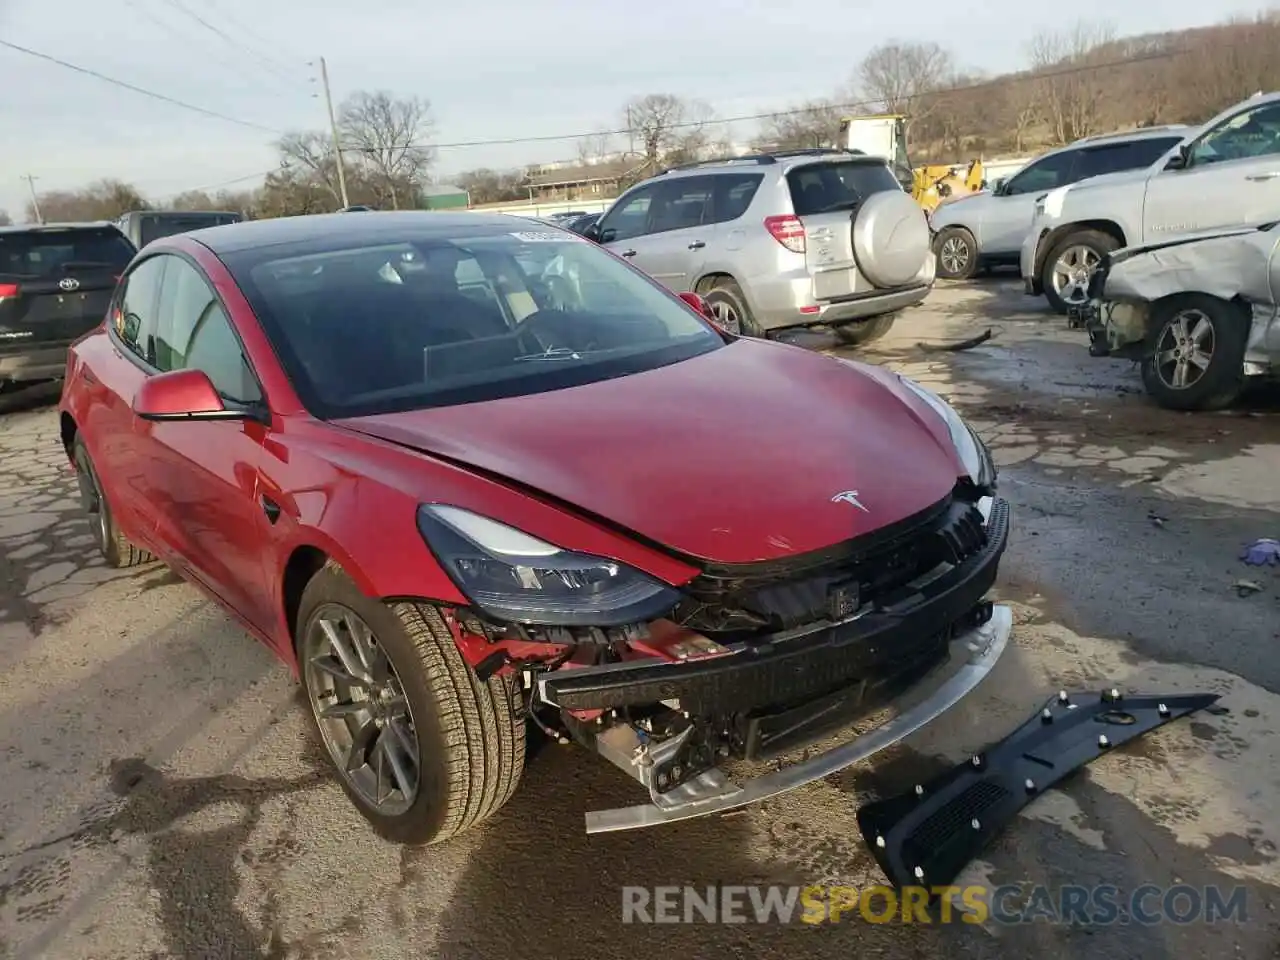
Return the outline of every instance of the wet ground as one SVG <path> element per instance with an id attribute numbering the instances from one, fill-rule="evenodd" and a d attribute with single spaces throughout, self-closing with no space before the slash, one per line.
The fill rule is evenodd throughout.
<path id="1" fill-rule="evenodd" d="M 883 758 L 742 813 L 634 834 L 586 837 L 582 811 L 637 800 L 629 781 L 575 748 L 548 746 L 535 757 L 513 802 L 484 828 L 444 847 L 404 851 L 376 839 L 352 811 L 308 740 L 299 703 L 284 670 L 214 607 L 162 569 L 110 572 L 97 563 L 56 444 L 56 417 L 48 407 L 13 409 L 0 418 L 0 943 L 0 956 L 19 958 L 476 958 L 745 957 L 966 957 L 1275 958 L 1280 940 L 1280 817 L 1280 568 L 1245 567 L 1237 558 L 1246 541 L 1279 534 L 1280 400 L 1264 391 L 1232 414 L 1197 416 L 1161 412 L 1146 402 L 1130 364 L 1088 358 L 1080 337 L 1004 282 L 941 287 L 867 357 L 891 364 L 947 393 L 992 442 L 1016 526 L 999 589 L 1018 616 L 1013 645 L 989 678 L 951 714 Z M 874 924 L 848 913 L 840 923 L 623 925 L 623 886 L 736 884 L 873 885 L 882 882 L 858 835 L 853 811 L 868 796 L 900 790 L 1013 728 L 1055 690 L 1116 686 L 1132 691 L 1218 691 L 1227 710 L 1177 722 L 1107 756 L 1033 803 L 967 873 L 963 883 L 1116 886 L 1121 902 L 1145 885 L 1244 891 L 1244 922 L 1064 924 L 1030 923 Z M 990 327 L 995 336 L 978 349 L 952 354 L 917 347 L 964 339 Z"/>

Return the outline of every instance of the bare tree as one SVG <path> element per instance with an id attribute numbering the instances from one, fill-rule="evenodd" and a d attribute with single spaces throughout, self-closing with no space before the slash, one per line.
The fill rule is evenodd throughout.
<path id="1" fill-rule="evenodd" d="M 697 154 L 706 148 L 710 138 L 707 128 L 713 115 L 709 105 L 696 101 L 688 101 L 671 94 L 651 94 L 631 101 L 624 108 L 625 123 L 636 151 L 642 159 L 641 168 L 642 172 L 653 172 L 665 163 L 674 162 Z"/>
<path id="2" fill-rule="evenodd" d="M 1109 25 L 1081 22 L 1061 32 L 1046 31 L 1037 35 L 1031 42 L 1029 52 L 1033 67 L 1039 72 L 1049 74 L 1039 81 L 1042 103 L 1056 143 L 1066 143 L 1098 132 L 1107 90 L 1100 75 L 1099 51 L 1114 40 L 1114 31 Z"/>
<path id="3" fill-rule="evenodd" d="M 762 121 L 759 134 L 755 141 L 757 147 L 763 149 L 803 149 L 829 147 L 834 146 L 838 136 L 841 112 L 836 104 L 828 100 L 814 100 L 796 106 L 771 116 Z"/>
<path id="4" fill-rule="evenodd" d="M 278 141 L 277 146 L 280 152 L 282 169 L 289 168 L 291 174 L 297 171 L 304 171 L 329 193 L 335 205 L 341 205 L 342 199 L 331 138 L 319 132 L 295 132 L 287 134 Z M 291 184 L 297 178 L 290 176 L 288 180 Z"/>
<path id="5" fill-rule="evenodd" d="M 936 99 L 927 97 L 949 83 L 955 71 L 952 54 L 937 43 L 889 41 L 873 49 L 862 61 L 856 71 L 857 87 L 884 112 L 904 115 L 914 124 L 926 119 L 937 107 Z"/>
<path id="6" fill-rule="evenodd" d="M 423 183 L 434 156 L 427 142 L 434 125 L 429 101 L 420 97 L 397 98 L 385 91 L 355 93 L 341 105 L 339 123 L 344 150 L 354 150 L 368 166 L 371 180 L 394 210 Z"/>
<path id="7" fill-rule="evenodd" d="M 206 211 L 216 209 L 215 202 L 206 192 L 198 190 L 191 190 L 179 194 L 173 198 L 169 205 L 173 210 L 190 211 Z"/>
<path id="8" fill-rule="evenodd" d="M 77 191 L 53 191 L 39 195 L 40 214 L 46 222 L 109 220 L 129 211 L 150 209 L 152 204 L 132 185 L 116 179 L 103 179 Z M 25 212 L 27 222 L 34 222 L 38 220 L 34 206 L 28 201 Z"/>
<path id="9" fill-rule="evenodd" d="M 473 204 L 485 204 L 526 199 L 525 183 L 527 178 L 522 170 L 500 171 L 487 168 L 481 168 L 462 173 L 456 179 L 457 184 L 468 192 Z"/>

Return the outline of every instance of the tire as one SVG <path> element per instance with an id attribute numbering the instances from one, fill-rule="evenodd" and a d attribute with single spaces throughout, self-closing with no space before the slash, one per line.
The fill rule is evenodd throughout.
<path id="1" fill-rule="evenodd" d="M 1045 296 L 1055 311 L 1063 315 L 1067 315 L 1071 307 L 1084 303 L 1083 295 L 1080 299 L 1066 299 L 1054 287 L 1054 275 L 1059 261 L 1074 248 L 1079 248 L 1090 255 L 1094 263 L 1104 255 L 1119 248 L 1120 243 L 1109 234 L 1090 228 L 1071 232 L 1056 243 L 1044 260 L 1039 274 Z M 1085 284 L 1087 290 L 1087 277 Z"/>
<path id="2" fill-rule="evenodd" d="M 704 299 L 717 315 L 719 323 L 732 334 L 750 337 L 762 337 L 763 333 L 751 313 L 740 287 L 733 279 L 719 279 L 704 295 Z"/>
<path id="3" fill-rule="evenodd" d="M 844 345 L 855 346 L 861 346 L 880 339 L 890 331 L 896 319 L 896 313 L 889 313 L 868 319 L 845 324 L 831 328 Z"/>
<path id="4" fill-rule="evenodd" d="M 104 493 L 97 473 L 82 437 L 77 433 L 72 445 L 72 459 L 75 466 L 82 502 L 91 518 L 98 547 L 109 566 L 116 568 L 129 568 L 152 562 L 156 559 L 152 554 L 135 546 L 119 529 Z"/>
<path id="5" fill-rule="evenodd" d="M 463 658 L 439 610 L 426 602 L 401 601 L 389 604 L 367 596 L 331 561 L 307 584 L 300 602 L 297 631 L 300 672 L 315 732 L 334 765 L 344 791 L 381 837 L 402 844 L 431 844 L 447 840 L 488 819 L 509 800 L 521 778 L 525 759 L 526 726 L 520 691 L 511 678 L 494 676 L 482 683 Z M 366 625 L 373 638 L 369 659 L 390 664 L 383 699 L 372 695 L 376 685 L 365 684 L 369 699 L 361 699 L 334 679 L 333 665 L 341 665 L 320 621 L 339 632 L 354 622 Z M 405 743 L 411 741 L 419 758 L 412 797 L 406 789 L 380 803 L 369 797 L 382 786 L 381 771 L 391 787 L 395 769 L 407 770 Z M 367 730 L 377 726 L 363 751 L 354 750 L 355 730 Z M 375 725 L 375 713 L 355 705 L 377 702 L 383 722 Z M 351 754 L 368 761 L 348 773 Z M 322 718 L 321 712 L 337 708 L 339 715 Z M 348 643 L 359 627 L 347 629 Z M 399 756 L 399 768 L 390 760 L 393 753 Z"/>
<path id="6" fill-rule="evenodd" d="M 965 228 L 953 226 L 944 228 L 939 234 L 934 243 L 934 249 L 937 265 L 937 278 L 949 280 L 969 280 L 978 272 L 979 264 L 976 241 L 971 232 Z"/>
<path id="7" fill-rule="evenodd" d="M 1161 302 L 1152 313 L 1150 351 L 1141 364 L 1142 379 L 1147 392 L 1163 408 L 1184 411 L 1203 411 L 1223 409 L 1235 402 L 1244 390 L 1246 381 L 1243 368 L 1250 322 L 1248 312 L 1239 304 L 1202 294 L 1183 294 Z M 1160 358 L 1183 348 L 1177 343 L 1179 335 L 1193 341 L 1199 356 L 1204 357 L 1206 344 L 1210 346 L 1206 366 L 1202 368 L 1191 362 L 1184 364 L 1184 370 L 1195 375 L 1185 386 L 1175 386 L 1178 362 L 1173 357 L 1162 363 Z"/>

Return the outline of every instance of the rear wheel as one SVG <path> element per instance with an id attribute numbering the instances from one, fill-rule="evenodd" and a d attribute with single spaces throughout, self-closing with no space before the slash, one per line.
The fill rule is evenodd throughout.
<path id="1" fill-rule="evenodd" d="M 978 271 L 978 260 L 976 242 L 971 232 L 964 227 L 945 227 L 935 240 L 934 247 L 937 260 L 937 276 L 942 279 L 953 280 L 966 280 L 972 278 Z"/>
<path id="2" fill-rule="evenodd" d="M 137 547 L 119 530 L 102 488 L 101 483 L 82 437 L 77 435 L 72 444 L 72 458 L 76 471 L 81 501 L 90 516 L 96 541 L 101 552 L 109 565 L 118 568 L 131 567 L 154 561 L 153 555 Z"/>
<path id="3" fill-rule="evenodd" d="M 421 844 L 445 841 L 494 815 L 511 797 L 521 777 L 525 758 L 525 724 L 519 690 L 509 677 L 493 677 L 482 683 L 464 660 L 438 608 L 422 602 L 383 603 L 362 593 L 337 565 L 330 563 L 304 589 L 297 622 L 300 670 L 315 727 L 348 796 L 379 834 L 395 842 Z"/>
<path id="4" fill-rule="evenodd" d="M 846 345 L 855 346 L 860 346 L 879 339 L 888 333 L 896 320 L 896 313 L 890 313 L 865 320 L 857 321 L 832 328 L 837 337 Z"/>
<path id="5" fill-rule="evenodd" d="M 732 334 L 753 337 L 761 336 L 762 332 L 752 316 L 743 294 L 737 283 L 731 279 L 720 279 L 704 294 L 704 298 L 720 326 Z"/>
<path id="6" fill-rule="evenodd" d="M 1158 306 L 1153 321 L 1153 352 L 1144 359 L 1141 368 L 1143 381 L 1148 393 L 1162 407 L 1178 410 L 1215 410 L 1230 406 L 1241 394 L 1246 384 L 1243 368 L 1250 318 L 1242 305 L 1199 294 L 1190 294 L 1173 298 Z"/>
<path id="7" fill-rule="evenodd" d="M 1090 276 L 1103 256 L 1117 249 L 1121 244 L 1111 235 L 1095 230 L 1079 230 L 1066 235 L 1051 249 L 1043 264 L 1041 278 L 1046 297 L 1052 307 L 1060 314 L 1067 314 L 1072 307 L 1081 306 L 1087 301 Z"/>

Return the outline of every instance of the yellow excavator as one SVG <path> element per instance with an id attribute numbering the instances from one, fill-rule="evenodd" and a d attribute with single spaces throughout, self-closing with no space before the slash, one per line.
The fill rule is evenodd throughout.
<path id="1" fill-rule="evenodd" d="M 912 167 L 907 146 L 906 117 L 894 113 L 841 118 L 838 147 L 884 158 L 890 165 L 903 188 L 930 214 L 944 200 L 954 196 L 961 196 L 981 190 L 985 179 L 982 161 L 976 158 L 966 164 L 952 165 L 927 165 Z"/>

